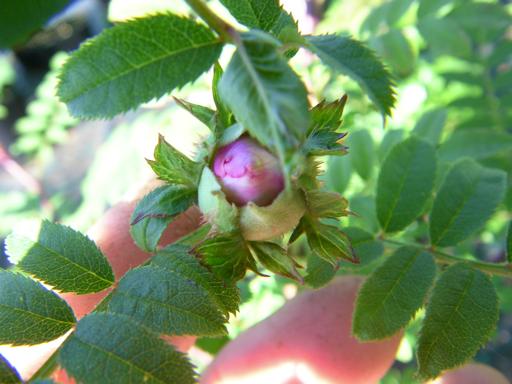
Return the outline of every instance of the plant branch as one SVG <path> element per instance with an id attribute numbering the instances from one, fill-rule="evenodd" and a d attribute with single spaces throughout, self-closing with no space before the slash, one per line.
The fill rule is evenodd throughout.
<path id="1" fill-rule="evenodd" d="M 383 242 L 399 246 L 411 246 L 423 248 L 428 252 L 432 253 L 437 263 L 447 265 L 456 264 L 454 263 L 462 262 L 467 264 L 474 268 L 490 274 L 505 277 L 512 278 L 512 264 L 506 263 L 492 263 L 475 260 L 470 260 L 461 258 L 433 248 L 424 246 L 416 243 L 408 243 L 391 239 L 381 238 Z"/>
<path id="2" fill-rule="evenodd" d="M 234 42 L 234 37 L 238 34 L 235 28 L 215 14 L 205 3 L 204 0 L 185 0 L 190 7 L 205 23 L 218 33 L 221 38 L 226 42 Z"/>

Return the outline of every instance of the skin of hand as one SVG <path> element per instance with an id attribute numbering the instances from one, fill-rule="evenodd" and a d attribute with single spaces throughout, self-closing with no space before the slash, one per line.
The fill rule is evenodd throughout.
<path id="1" fill-rule="evenodd" d="M 89 230 L 88 236 L 93 239 L 108 259 L 113 269 L 117 281 L 129 270 L 139 265 L 148 259 L 150 254 L 144 252 L 137 247 L 130 236 L 130 217 L 136 205 L 136 201 L 119 203 L 106 212 L 102 218 Z M 62 343 L 65 339 L 66 335 L 52 341 L 41 345 L 12 347 L 8 346 L 0 346 L 0 353 L 17 369 L 23 380 L 28 380 L 44 363 Z M 162 237 L 160 245 L 170 244 L 200 226 L 202 218 L 199 211 L 196 207 L 192 207 L 177 217 L 175 221 L 169 225 Z M 78 320 L 92 311 L 99 302 L 112 290 L 108 289 L 97 293 L 78 295 L 71 293 L 60 294 L 72 308 Z M 196 340 L 196 336 L 162 336 L 162 338 L 173 344 L 180 351 L 187 352 Z M 53 377 L 58 383 L 69 384 L 75 382 L 66 376 L 64 371 L 58 369 Z"/>

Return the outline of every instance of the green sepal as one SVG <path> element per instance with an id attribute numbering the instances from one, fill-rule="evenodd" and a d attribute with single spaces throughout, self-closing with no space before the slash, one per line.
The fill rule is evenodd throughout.
<path id="1" fill-rule="evenodd" d="M 186 110 L 195 117 L 201 122 L 205 125 L 213 132 L 215 131 L 215 123 L 216 111 L 213 110 L 207 107 L 196 104 L 174 97 L 174 99 L 179 106 Z"/>
<path id="2" fill-rule="evenodd" d="M 341 156 L 347 154 L 349 148 L 341 143 L 346 135 L 345 133 L 341 133 L 328 131 L 316 131 L 308 136 L 304 145 L 303 150 L 307 155 L 316 156 Z"/>
<path id="3" fill-rule="evenodd" d="M 348 209 L 348 201 L 341 195 L 335 192 L 330 192 L 317 189 L 315 190 L 311 190 L 305 191 L 305 196 L 309 214 L 313 217 L 322 218 L 336 218 L 349 215 L 350 211 Z"/>
<path id="4" fill-rule="evenodd" d="M 277 244 L 270 242 L 250 242 L 249 244 L 256 257 L 263 266 L 270 271 L 279 275 L 293 279 L 302 284 L 304 283 L 303 277 L 298 273 L 297 268 L 298 265 L 292 257 L 288 255 L 287 251 Z"/>
<path id="5" fill-rule="evenodd" d="M 160 135 L 158 143 L 155 148 L 154 153 L 154 160 L 146 160 L 160 180 L 163 180 L 171 184 L 179 184 L 196 189 L 203 164 L 195 162 L 191 160 L 168 143 L 162 135 Z"/>
<path id="6" fill-rule="evenodd" d="M 233 283 L 241 279 L 245 276 L 246 271 L 252 258 L 250 251 L 244 239 L 239 231 L 233 231 L 228 233 L 224 233 L 211 238 L 207 239 L 195 247 L 193 251 L 199 258 L 215 275 L 229 283 Z"/>
<path id="7" fill-rule="evenodd" d="M 170 185 L 165 185 L 155 189 L 142 198 L 132 214 L 130 232 L 134 240 L 139 247 L 144 250 L 150 252 L 155 250 L 164 231 L 177 215 L 185 211 L 196 202 L 197 198 L 196 191 L 185 187 Z"/>
<path id="8" fill-rule="evenodd" d="M 308 134 L 317 131 L 327 131 L 334 132 L 341 126 L 343 113 L 348 97 L 345 95 L 338 100 L 331 102 L 322 101 L 310 110 L 311 118 L 311 123 Z"/>

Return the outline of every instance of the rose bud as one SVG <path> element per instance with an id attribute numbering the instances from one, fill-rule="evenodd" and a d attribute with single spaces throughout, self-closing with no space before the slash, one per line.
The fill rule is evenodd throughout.
<path id="1" fill-rule="evenodd" d="M 242 136 L 233 142 L 220 148 L 214 156 L 213 171 L 218 180 L 227 199 L 238 206 L 243 206 L 250 202 L 260 206 L 266 206 L 272 203 L 284 188 L 284 178 L 278 158 L 272 154 L 253 139 L 247 136 Z"/>

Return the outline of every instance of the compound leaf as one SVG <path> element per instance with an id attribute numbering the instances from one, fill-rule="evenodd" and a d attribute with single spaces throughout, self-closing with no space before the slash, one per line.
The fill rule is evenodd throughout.
<path id="1" fill-rule="evenodd" d="M 54 293 L 28 277 L 18 273 L 0 270 L 0 325 L 0 344 L 27 345 L 40 344 L 57 338 L 65 333 L 75 325 L 75 319 L 73 313 L 67 304 Z"/>
<path id="2" fill-rule="evenodd" d="M 321 36 L 306 36 L 306 47 L 314 53 L 326 64 L 338 71 L 349 76 L 358 82 L 376 106 L 384 115 L 390 115 L 395 102 L 395 96 L 394 85 L 390 73 L 376 56 L 375 53 L 360 42 L 348 36 L 330 35 L 325 35 Z"/>
<path id="3" fill-rule="evenodd" d="M 498 319 L 498 298 L 494 287 L 488 276 L 477 270 L 473 269 L 462 262 L 448 267 L 437 282 L 428 305 L 419 340 L 418 350 L 419 374 L 424 379 L 433 378 L 439 375 L 441 371 L 461 365 L 473 356 L 482 345 L 487 342 L 496 326 Z"/>
<path id="4" fill-rule="evenodd" d="M 163 95 L 194 80 L 211 67 L 220 54 L 222 45 L 218 38 L 206 27 L 188 18 L 166 13 L 126 21 L 106 30 L 96 37 L 83 44 L 79 50 L 75 52 L 63 67 L 58 92 L 60 99 L 65 102 L 73 115 L 86 118 L 108 118 L 136 107 L 140 104 Z"/>
<path id="5" fill-rule="evenodd" d="M 454 245 L 463 240 L 482 227 L 503 199 L 506 188 L 506 173 L 500 170 L 487 168 L 480 165 L 473 160 L 465 158 L 455 163 L 447 175 L 434 201 L 430 217 L 430 235 L 432 244 L 438 246 L 449 246 Z"/>
<path id="6" fill-rule="evenodd" d="M 78 324 L 75 332 L 64 345 L 59 355 L 60 363 L 70 375 L 85 384 L 97 384 L 104 383 L 107 377 L 109 383 L 115 384 L 136 383 L 159 384 L 195 384 L 195 374 L 189 360 L 181 353 L 176 351 L 170 344 L 159 338 L 159 336 L 124 316 L 107 313 L 94 313 L 82 319 Z"/>
<path id="7" fill-rule="evenodd" d="M 17 266 L 24 271 L 51 285 L 62 292 L 75 292 L 81 294 L 96 292 L 103 290 L 111 286 L 114 281 L 114 275 L 111 267 L 106 258 L 92 240 L 80 233 L 64 225 L 49 222 L 45 220 L 42 224 L 37 240 L 33 240 L 17 235 L 11 235 L 7 240 L 7 252 L 13 260 L 19 260 Z"/>
<path id="8" fill-rule="evenodd" d="M 361 340 L 377 340 L 391 336 L 407 324 L 422 305 L 425 297 L 435 277 L 436 268 L 433 256 L 419 248 L 411 247 L 402 247 L 386 260 L 366 281 L 359 292 L 354 314 L 353 327 L 354 334 Z"/>
<path id="9" fill-rule="evenodd" d="M 436 156 L 434 148 L 430 143 L 413 136 L 403 142 L 395 145 L 385 159 L 379 174 L 376 199 L 377 215 L 382 228 L 385 232 L 395 232 L 403 229 L 413 221 L 422 213 L 434 187 L 436 168 Z"/>
<path id="10" fill-rule="evenodd" d="M 225 318 L 218 309 L 207 291 L 194 281 L 169 269 L 152 265 L 132 269 L 121 279 L 109 302 L 109 311 L 126 315 L 158 332 L 173 335 L 194 335 L 215 336 L 227 333 L 224 327 Z"/>

